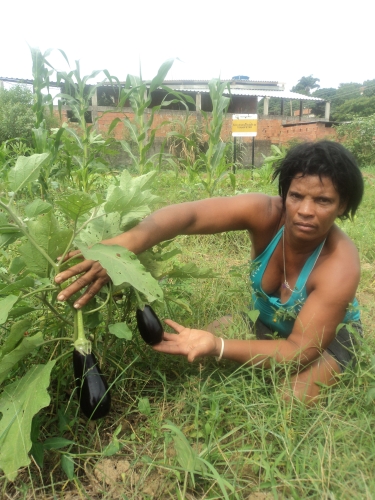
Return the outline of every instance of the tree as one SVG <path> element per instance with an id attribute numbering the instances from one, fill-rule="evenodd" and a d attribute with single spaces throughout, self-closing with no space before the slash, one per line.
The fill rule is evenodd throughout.
<path id="1" fill-rule="evenodd" d="M 304 95 L 310 95 L 312 89 L 316 89 L 320 87 L 318 83 L 321 80 L 310 75 L 308 76 L 304 76 L 300 79 L 296 85 L 292 87 L 291 91 Z M 271 98 L 269 102 L 269 115 L 281 115 L 281 102 L 280 98 Z M 284 115 L 291 115 L 294 111 L 299 110 L 299 104 L 298 100 L 284 100 Z M 259 102 L 258 107 L 258 113 L 262 115 L 264 108 L 264 99 Z M 324 110 L 323 115 L 324 117 Z"/>
<path id="2" fill-rule="evenodd" d="M 35 116 L 32 110 L 33 94 L 26 86 L 17 85 L 8 90 L 6 89 L 0 89 L 0 143 L 13 138 L 21 138 L 31 142 L 32 132 L 35 122 Z"/>
<path id="3" fill-rule="evenodd" d="M 303 76 L 294 87 L 291 88 L 292 92 L 300 93 L 306 95 L 310 95 L 311 90 L 313 89 L 317 89 L 321 86 L 316 82 L 320 82 L 320 78 L 316 78 L 311 75 L 307 76 Z"/>
<path id="4" fill-rule="evenodd" d="M 310 95 L 323 99 L 325 101 L 329 101 L 334 100 L 337 92 L 337 88 L 320 88 L 316 90 Z M 325 117 L 325 102 L 321 101 L 311 101 L 311 112 L 317 117 Z M 332 109 L 331 114 L 332 116 Z"/>

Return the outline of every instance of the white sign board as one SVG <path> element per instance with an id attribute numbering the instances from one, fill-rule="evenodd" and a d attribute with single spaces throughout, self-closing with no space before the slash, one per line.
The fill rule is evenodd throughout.
<path id="1" fill-rule="evenodd" d="M 233 114 L 232 119 L 232 137 L 253 137 L 257 135 L 257 114 Z"/>

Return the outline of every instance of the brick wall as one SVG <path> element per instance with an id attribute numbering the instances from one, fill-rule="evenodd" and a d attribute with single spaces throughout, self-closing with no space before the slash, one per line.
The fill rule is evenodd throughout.
<path id="1" fill-rule="evenodd" d="M 255 166 L 261 166 L 263 159 L 263 155 L 267 156 L 271 153 L 270 144 L 282 145 L 294 140 L 307 141 L 314 141 L 322 139 L 332 139 L 336 138 L 336 132 L 329 122 L 306 122 L 284 123 L 282 117 L 267 116 L 258 118 L 258 133 L 255 139 Z M 154 117 L 152 129 L 157 128 L 155 146 L 152 153 L 156 153 L 167 133 L 172 130 L 184 134 L 186 130 L 182 124 L 186 122 L 186 113 L 180 111 L 160 110 Z M 97 113 L 98 118 L 97 125 L 98 132 L 105 136 L 112 122 L 116 117 L 121 120 L 112 131 L 113 136 L 119 140 L 128 138 L 128 132 L 122 121 L 125 114 L 131 121 L 135 118 L 131 108 L 127 108 L 122 112 L 114 112 L 111 108 L 99 107 Z M 252 158 L 252 146 L 253 142 L 251 137 L 238 138 L 238 144 L 242 144 L 242 154 L 244 166 L 250 166 Z M 221 136 L 224 141 L 232 140 L 232 114 L 228 114 L 223 124 Z M 188 121 L 189 127 L 193 127 L 195 121 L 204 119 L 191 112 Z M 62 121 L 67 121 L 67 110 L 63 107 L 62 114 Z M 150 113 L 146 112 L 146 120 Z M 203 136 L 203 140 L 207 140 L 207 137 Z"/>

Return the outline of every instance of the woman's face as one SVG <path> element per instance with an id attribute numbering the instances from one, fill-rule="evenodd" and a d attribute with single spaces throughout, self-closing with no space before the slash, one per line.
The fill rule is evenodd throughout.
<path id="1" fill-rule="evenodd" d="M 293 233 L 296 237 L 312 240 L 318 238 L 325 237 L 332 226 L 336 218 L 344 213 L 346 204 L 341 201 L 338 193 L 329 177 L 309 176 L 304 176 L 298 175 L 292 180 L 287 194 L 285 203 L 286 215 L 286 225 Z"/>

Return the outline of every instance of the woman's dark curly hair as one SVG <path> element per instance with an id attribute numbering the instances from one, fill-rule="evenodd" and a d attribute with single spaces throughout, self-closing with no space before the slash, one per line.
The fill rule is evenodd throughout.
<path id="1" fill-rule="evenodd" d="M 285 203 L 286 197 L 291 183 L 294 177 L 298 175 L 304 176 L 317 175 L 321 178 L 324 177 L 329 177 L 340 196 L 340 200 L 347 203 L 345 211 L 340 218 L 344 219 L 348 218 L 352 219 L 361 201 L 363 195 L 364 187 L 362 174 L 353 156 L 345 147 L 338 143 L 325 140 L 323 141 L 304 143 L 298 145 L 289 150 L 284 159 L 280 162 L 273 175 L 273 181 L 278 177 L 279 187 L 279 193 Z"/>

